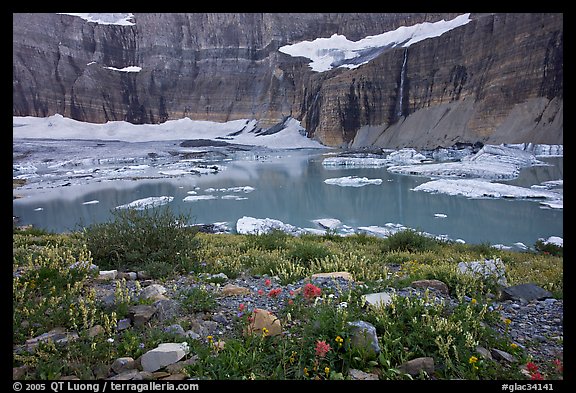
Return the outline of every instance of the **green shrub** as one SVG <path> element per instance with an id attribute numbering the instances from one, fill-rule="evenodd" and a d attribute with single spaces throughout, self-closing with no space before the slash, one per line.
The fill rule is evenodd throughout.
<path id="1" fill-rule="evenodd" d="M 432 250 L 436 248 L 440 245 L 440 241 L 411 229 L 407 229 L 398 232 L 387 237 L 383 243 L 381 248 L 383 252 L 398 251 L 405 251 L 414 252 Z"/>
<path id="2" fill-rule="evenodd" d="M 282 249 L 286 247 L 287 239 L 289 235 L 281 230 L 277 229 L 273 229 L 273 230 L 267 233 L 259 234 L 252 234 L 248 235 L 248 244 L 255 248 L 261 249 L 270 251 L 278 249 Z"/>
<path id="3" fill-rule="evenodd" d="M 552 243 L 546 243 L 542 240 L 537 240 L 539 241 L 536 241 L 534 246 L 536 251 L 543 253 L 546 253 L 555 256 L 563 256 L 563 247 Z"/>
<path id="4" fill-rule="evenodd" d="M 187 226 L 188 218 L 184 215 L 175 216 L 168 207 L 158 209 L 146 209 L 141 211 L 130 209 L 118 209 L 112 211 L 113 219 L 105 223 L 92 224 L 82 231 L 83 239 L 86 243 L 96 264 L 102 269 L 135 270 L 145 270 L 153 277 L 163 277 L 178 273 L 186 273 L 195 269 L 197 262 L 196 254 L 199 248 L 200 243 L 195 237 L 199 229 Z"/>
<path id="5" fill-rule="evenodd" d="M 211 311 L 215 308 L 217 303 L 215 299 L 213 294 L 206 289 L 202 287 L 191 287 L 183 292 L 181 295 L 182 296 L 181 305 L 188 313 L 205 312 Z"/>
<path id="6" fill-rule="evenodd" d="M 293 260 L 301 263 L 306 266 L 310 266 L 311 262 L 317 259 L 322 259 L 330 256 L 331 254 L 329 250 L 323 245 L 315 242 L 309 241 L 303 241 L 295 244 L 289 252 L 289 258 Z"/>

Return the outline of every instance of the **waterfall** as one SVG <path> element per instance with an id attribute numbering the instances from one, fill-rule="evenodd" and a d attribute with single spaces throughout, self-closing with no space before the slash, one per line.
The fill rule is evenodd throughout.
<path id="1" fill-rule="evenodd" d="M 408 48 L 405 48 L 403 62 L 400 75 L 400 80 L 398 104 L 397 110 L 396 114 L 398 118 L 402 116 L 403 114 L 403 103 L 404 89 L 404 85 L 406 70 L 407 56 L 408 52 Z"/>

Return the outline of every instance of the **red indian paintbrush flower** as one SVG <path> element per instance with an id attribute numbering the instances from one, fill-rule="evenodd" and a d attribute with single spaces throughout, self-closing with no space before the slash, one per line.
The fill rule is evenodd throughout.
<path id="1" fill-rule="evenodd" d="M 316 352 L 316 356 L 320 357 L 321 358 L 325 357 L 326 355 L 331 349 L 330 345 L 323 340 L 319 341 L 321 340 L 317 341 L 315 350 Z"/>

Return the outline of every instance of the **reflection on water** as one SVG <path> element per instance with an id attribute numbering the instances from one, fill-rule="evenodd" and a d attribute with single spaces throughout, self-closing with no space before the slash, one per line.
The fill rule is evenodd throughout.
<path id="1" fill-rule="evenodd" d="M 312 220 L 323 218 L 336 218 L 346 225 L 354 227 L 396 223 L 437 235 L 445 235 L 452 239 L 461 239 L 469 243 L 485 243 L 511 245 L 519 241 L 531 247 L 537 239 L 563 235 L 563 211 L 543 207 L 536 201 L 519 200 L 469 199 L 463 197 L 417 192 L 410 190 L 429 178 L 389 174 L 385 168 L 326 169 L 321 165 L 322 156 L 317 152 L 297 151 L 265 159 L 246 159 L 226 162 L 226 169 L 215 175 L 199 175 L 179 178 L 101 183 L 97 185 L 64 187 L 56 191 L 15 200 L 13 204 L 14 215 L 20 217 L 21 224 L 30 224 L 55 232 L 61 232 L 78 229 L 80 225 L 107 221 L 111 216 L 111 209 L 138 199 L 156 196 L 174 196 L 168 206 L 191 217 L 194 223 L 227 222 L 230 229 L 235 229 L 236 220 L 244 216 L 259 218 L 273 218 L 298 227 L 316 228 Z M 562 179 L 562 158 L 544 159 L 555 166 L 527 168 L 512 184 L 527 186 L 545 181 Z M 358 176 L 383 179 L 380 185 L 371 184 L 361 187 L 343 187 L 323 183 L 326 178 Z M 187 202 L 183 200 L 191 195 L 213 195 L 215 199 Z M 251 192 L 232 192 L 220 189 L 248 186 L 256 188 Z M 447 217 L 438 217 L 434 215 L 443 213 Z M 83 204 L 92 200 L 100 203 Z M 245 198 L 238 200 L 229 195 Z"/>

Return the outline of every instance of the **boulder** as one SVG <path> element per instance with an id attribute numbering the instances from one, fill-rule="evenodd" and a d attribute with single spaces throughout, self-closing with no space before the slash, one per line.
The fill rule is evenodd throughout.
<path id="1" fill-rule="evenodd" d="M 141 358 L 141 363 L 143 371 L 154 372 L 163 368 L 169 365 L 177 362 L 186 356 L 189 352 L 189 346 L 185 343 L 162 343 L 155 348 L 143 354 Z"/>

